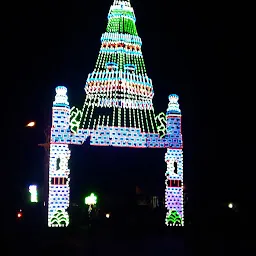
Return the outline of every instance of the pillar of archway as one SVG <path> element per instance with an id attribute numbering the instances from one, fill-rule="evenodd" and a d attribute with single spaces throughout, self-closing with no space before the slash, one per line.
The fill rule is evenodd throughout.
<path id="1" fill-rule="evenodd" d="M 179 98 L 176 94 L 170 94 L 169 97 L 169 102 L 166 114 L 166 135 L 173 143 L 171 147 L 167 148 L 167 151 L 165 155 L 165 161 L 167 165 L 166 176 L 165 204 L 167 209 L 166 219 L 165 221 L 167 226 L 183 226 L 184 224 L 183 187 L 183 144 L 181 128 L 181 113 L 178 102 Z"/>
<path id="2" fill-rule="evenodd" d="M 70 199 L 70 187 L 69 183 L 70 179 L 70 172 L 68 163 L 70 158 L 70 154 L 71 152 L 65 138 L 70 132 L 70 108 L 67 95 L 67 88 L 63 86 L 58 86 L 56 89 L 56 94 L 52 109 L 52 121 L 51 136 L 50 145 L 49 168 L 49 177 L 48 206 L 48 227 L 65 227 L 69 225 L 69 219 L 68 210 Z"/>

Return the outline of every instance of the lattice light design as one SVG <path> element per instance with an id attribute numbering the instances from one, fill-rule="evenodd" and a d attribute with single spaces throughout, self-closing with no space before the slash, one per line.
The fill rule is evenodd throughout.
<path id="1" fill-rule="evenodd" d="M 157 131 L 160 135 L 160 138 L 163 138 L 166 134 L 166 114 L 162 112 L 155 117 L 157 124 Z"/>

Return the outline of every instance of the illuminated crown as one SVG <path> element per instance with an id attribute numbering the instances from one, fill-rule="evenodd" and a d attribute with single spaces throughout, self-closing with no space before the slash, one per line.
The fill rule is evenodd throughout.
<path id="1" fill-rule="evenodd" d="M 55 90 L 57 95 L 62 96 L 66 96 L 67 94 L 67 88 L 64 86 L 58 86 L 58 88 L 57 86 Z"/>
<path id="2" fill-rule="evenodd" d="M 170 94 L 168 98 L 170 103 L 178 103 L 179 97 L 178 95 L 174 94 Z"/>
<path id="3" fill-rule="evenodd" d="M 130 0 L 114 0 L 113 6 L 114 5 L 121 5 L 130 6 L 128 7 L 132 6 L 130 4 Z"/>
<path id="4" fill-rule="evenodd" d="M 56 90 L 55 101 L 53 103 L 54 106 L 69 106 L 69 104 L 67 94 L 67 88 L 64 86 L 58 86 L 57 88 L 56 86 L 55 92 Z"/>
<path id="5" fill-rule="evenodd" d="M 170 114 L 180 114 L 181 112 L 179 106 L 178 99 L 179 101 L 179 96 L 175 94 L 170 94 L 168 98 L 169 100 L 169 102 L 167 110 L 167 115 Z"/>

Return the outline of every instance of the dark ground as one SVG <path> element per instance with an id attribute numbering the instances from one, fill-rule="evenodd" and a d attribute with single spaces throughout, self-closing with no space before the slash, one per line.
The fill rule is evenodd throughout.
<path id="1" fill-rule="evenodd" d="M 23 232 L 17 234 L 10 239 L 11 243 L 8 244 L 8 255 L 17 255 L 17 253 L 21 253 L 25 255 L 33 255 L 35 254 L 44 255 L 93 255 L 155 255 L 164 253 L 165 252 L 172 252 L 172 255 L 185 255 L 184 251 L 185 248 L 182 234 L 176 236 L 159 234 L 136 234 L 135 232 L 127 233 L 118 233 L 114 234 L 100 231 L 95 234 L 88 234 L 88 232 L 84 230 L 73 232 L 71 230 L 67 230 L 60 232 L 56 230 L 40 232 L 35 231 L 27 233 L 25 237 Z"/>
<path id="2" fill-rule="evenodd" d="M 169 228 L 165 227 L 158 217 L 158 221 L 151 219 L 146 216 L 130 221 L 126 217 L 118 219 L 103 219 L 92 223 L 91 230 L 86 223 L 82 226 L 71 227 L 64 229 L 47 229 L 34 225 L 21 225 L 17 223 L 5 231 L 4 247 L 1 248 L 6 252 L 0 255 L 104 255 L 154 255 L 158 256 L 163 255 L 170 255 L 174 256 L 189 255 L 255 255 L 254 247 L 255 243 L 255 234 L 250 230 L 251 226 L 244 218 L 243 214 L 228 210 L 223 212 L 218 211 L 211 216 L 205 212 L 200 218 L 193 217 L 189 219 L 190 224 L 187 223 L 185 228 Z"/>
<path id="3" fill-rule="evenodd" d="M 172 252 L 172 255 L 185 255 L 184 236 L 184 230 L 180 229 L 170 232 L 161 228 L 152 230 L 150 228 L 150 222 L 149 226 L 142 231 L 141 227 L 137 228 L 133 226 L 129 227 L 120 225 L 119 228 L 116 224 L 105 225 L 102 227 L 95 225 L 90 229 L 86 226 L 78 228 L 56 229 L 34 229 L 23 227 L 11 232 L 7 232 L 8 235 L 5 237 L 7 241 L 5 245 L 8 249 L 8 255 L 16 255 L 20 253 L 23 255 L 106 255 L 164 255 L 164 253 Z"/>

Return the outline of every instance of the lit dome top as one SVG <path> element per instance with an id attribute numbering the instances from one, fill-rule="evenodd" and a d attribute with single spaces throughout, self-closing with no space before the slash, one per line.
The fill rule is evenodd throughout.
<path id="1" fill-rule="evenodd" d="M 65 96 L 67 93 L 67 88 L 64 86 L 57 86 L 55 90 L 57 95 L 62 96 L 60 95 Z"/>
<path id="2" fill-rule="evenodd" d="M 181 112 L 179 106 L 178 99 L 179 101 L 179 96 L 175 94 L 170 94 L 168 98 L 169 100 L 168 108 L 167 111 L 167 115 L 170 114 L 180 114 Z"/>
<path id="3" fill-rule="evenodd" d="M 64 86 L 57 86 L 55 90 L 56 91 L 55 100 L 53 103 L 54 106 L 69 106 L 69 104 L 67 94 L 67 88 Z"/>
<path id="4" fill-rule="evenodd" d="M 174 94 L 170 94 L 168 98 L 169 98 L 169 102 L 174 103 L 178 103 L 179 97 L 178 95 Z"/>

